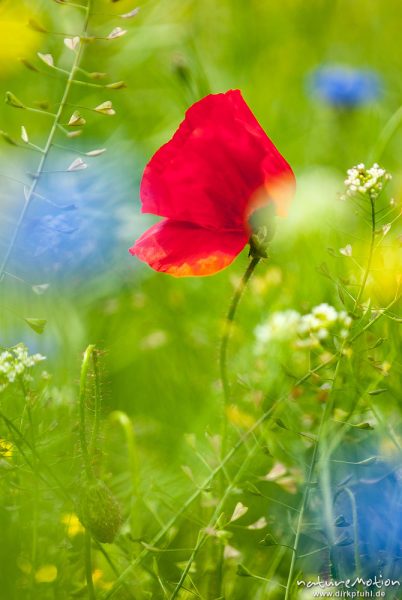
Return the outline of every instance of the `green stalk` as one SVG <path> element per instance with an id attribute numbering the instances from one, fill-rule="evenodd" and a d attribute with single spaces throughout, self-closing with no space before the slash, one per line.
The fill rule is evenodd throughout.
<path id="1" fill-rule="evenodd" d="M 380 160 L 388 144 L 400 126 L 402 122 L 402 105 L 395 112 L 388 121 L 381 132 L 377 142 L 371 155 L 371 160 Z"/>
<path id="2" fill-rule="evenodd" d="M 375 243 L 376 227 L 376 222 L 375 201 L 371 194 L 370 196 L 371 212 L 371 237 L 370 241 L 369 254 L 366 267 L 360 287 L 359 291 L 354 304 L 353 312 L 355 311 L 361 299 L 364 292 L 369 274 L 370 273 L 373 256 Z"/>
<path id="3" fill-rule="evenodd" d="M 199 551 L 207 540 L 209 535 L 205 530 L 215 526 L 222 512 L 226 500 L 235 485 L 253 457 L 255 452 L 258 447 L 257 443 L 247 457 L 238 471 L 233 481 L 226 487 L 225 492 L 219 502 L 208 525 L 204 529 L 204 533 L 199 532 L 197 543 L 193 549 L 179 580 L 169 600 L 174 600 L 182 587 L 193 563 Z"/>
<path id="4" fill-rule="evenodd" d="M 94 376 L 95 400 L 94 423 L 89 450 L 90 456 L 94 453 L 99 436 L 100 428 L 101 415 L 102 395 L 101 390 L 99 370 L 98 357 L 97 351 L 94 349 L 91 353 L 93 370 Z"/>
<path id="5" fill-rule="evenodd" d="M 141 537 L 141 524 L 138 518 L 138 505 L 142 503 L 142 499 L 140 495 L 139 461 L 135 435 L 131 422 L 127 414 L 121 411 L 113 411 L 109 416 L 110 421 L 119 425 L 122 429 L 124 433 L 130 468 L 132 493 L 131 496 L 131 505 L 130 509 L 131 521 L 131 532 L 133 536 L 137 538 Z"/>
<path id="6" fill-rule="evenodd" d="M 308 471 L 307 482 L 303 494 L 301 506 L 297 522 L 296 531 L 292 554 L 291 562 L 286 587 L 285 600 L 288 600 L 290 597 L 292 582 L 294 575 L 296 561 L 302 527 L 303 524 L 304 514 L 307 508 L 313 476 L 318 455 L 318 451 L 320 439 L 328 413 L 328 404 L 327 404 L 323 413 L 320 424 L 318 436 L 314 446 L 313 455 Z"/>
<path id="7" fill-rule="evenodd" d="M 344 487 L 343 490 L 349 497 L 352 509 L 353 526 L 354 536 L 354 553 L 355 563 L 356 575 L 359 579 L 361 576 L 361 566 L 358 541 L 359 539 L 358 518 L 356 502 L 355 497 L 352 491 L 348 487 Z"/>
<path id="8" fill-rule="evenodd" d="M 240 301 L 250 279 L 256 267 L 260 261 L 259 257 L 253 257 L 244 273 L 231 301 L 226 317 L 224 325 L 224 329 L 221 340 L 219 359 L 220 373 L 224 397 L 225 408 L 229 405 L 230 399 L 230 386 L 227 371 L 227 351 L 230 338 L 237 309 Z"/>
<path id="9" fill-rule="evenodd" d="M 89 345 L 84 353 L 81 369 L 80 381 L 79 398 L 80 420 L 79 426 L 80 444 L 83 457 L 86 476 L 88 480 L 92 480 L 94 476 L 89 453 L 86 432 L 86 398 L 87 378 L 91 359 L 95 349 L 95 345 Z"/>
<path id="10" fill-rule="evenodd" d="M 91 539 L 91 535 L 89 531 L 85 528 L 85 570 L 87 586 L 89 600 L 94 600 L 96 599 L 93 581 L 92 576 L 92 571 L 93 571 L 92 567 L 91 544 L 92 540 Z"/>
<path id="11" fill-rule="evenodd" d="M 231 301 L 225 320 L 223 332 L 220 345 L 219 360 L 220 377 L 223 391 L 223 409 L 221 435 L 221 457 L 225 455 L 227 442 L 227 417 L 226 412 L 230 402 L 230 387 L 227 364 L 228 360 L 228 347 L 238 306 L 249 281 L 261 259 L 257 257 L 252 257 L 245 272 L 244 273 Z"/>

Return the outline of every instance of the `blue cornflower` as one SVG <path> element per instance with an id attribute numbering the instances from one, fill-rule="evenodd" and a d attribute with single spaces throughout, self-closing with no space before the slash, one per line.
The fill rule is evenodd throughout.
<path id="1" fill-rule="evenodd" d="M 400 460 L 381 460 L 375 455 L 356 455 L 356 451 L 346 446 L 340 456 L 343 460 L 333 463 L 331 470 L 332 494 L 332 526 L 333 544 L 329 540 L 330 524 L 325 520 L 322 492 L 318 487 L 316 494 L 312 495 L 310 506 L 312 521 L 315 526 L 305 530 L 304 537 L 308 567 L 304 571 L 317 572 L 325 579 L 343 580 L 350 578 L 361 577 L 369 581 L 379 577 L 388 578 L 402 582 L 402 469 Z"/>
<path id="2" fill-rule="evenodd" d="M 107 157 L 104 162 L 91 162 L 87 171 L 78 173 L 72 172 L 58 173 L 60 161 L 53 161 L 37 187 L 37 193 L 33 198 L 28 212 L 24 220 L 8 266 L 8 271 L 28 282 L 51 283 L 56 280 L 72 278 L 76 281 L 88 281 L 88 274 L 109 275 L 122 263 L 118 258 L 129 234 L 126 230 L 131 223 L 131 236 L 133 225 L 130 220 L 129 205 L 125 205 L 126 191 L 129 184 L 126 175 L 125 165 Z M 0 223 L 0 237 L 8 224 Z M 66 164 L 72 161 L 68 157 L 63 159 Z"/>
<path id="3" fill-rule="evenodd" d="M 344 66 L 329 65 L 317 68 L 308 78 L 308 88 L 313 97 L 317 98 L 327 103 L 332 106 L 342 108 L 353 108 L 374 101 L 380 97 L 381 93 L 381 79 L 375 71 L 368 69 L 360 69 Z"/>

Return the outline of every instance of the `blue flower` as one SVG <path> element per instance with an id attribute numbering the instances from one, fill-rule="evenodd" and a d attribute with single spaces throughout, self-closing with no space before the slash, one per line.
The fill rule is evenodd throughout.
<path id="1" fill-rule="evenodd" d="M 28 282 L 50 283 L 61 280 L 88 281 L 88 275 L 109 275 L 129 263 L 129 255 L 124 246 L 131 237 L 124 231 L 130 226 L 132 236 L 133 220 L 130 216 L 130 206 L 128 202 L 133 184 L 127 179 L 128 166 L 121 160 L 119 165 L 114 157 L 92 161 L 89 169 L 84 172 L 58 172 L 61 164 L 68 164 L 71 158 L 54 159 L 47 168 L 48 173 L 42 177 L 37 187 L 37 193 L 32 199 L 29 210 L 24 220 L 7 268 L 12 274 Z M 5 229 L 11 225 L 0 220 L 0 237 L 7 239 Z"/>
<path id="2" fill-rule="evenodd" d="M 353 108 L 374 101 L 380 97 L 382 91 L 380 78 L 376 72 L 368 69 L 355 69 L 351 67 L 345 66 L 328 65 L 317 68 L 308 78 L 308 88 L 313 97 L 317 98 L 327 103 L 332 106 L 342 108 Z"/>
<path id="3" fill-rule="evenodd" d="M 342 460 L 332 464 L 331 471 L 332 495 L 332 515 L 334 520 L 332 526 L 333 544 L 329 540 L 330 525 L 326 520 L 323 502 L 322 490 L 318 488 L 311 498 L 310 505 L 310 521 L 314 526 L 305 530 L 303 540 L 305 548 L 307 565 L 305 571 L 319 573 L 321 578 L 337 580 L 352 579 L 359 576 L 367 580 L 383 577 L 402 581 L 402 466 L 399 460 L 380 460 L 374 447 L 374 454 L 359 453 L 349 446 L 345 446 L 339 456 Z"/>

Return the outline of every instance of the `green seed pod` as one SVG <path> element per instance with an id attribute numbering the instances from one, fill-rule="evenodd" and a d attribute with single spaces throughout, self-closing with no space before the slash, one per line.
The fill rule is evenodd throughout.
<path id="1" fill-rule="evenodd" d="M 95 539 L 103 543 L 112 543 L 116 536 L 122 523 L 121 510 L 118 502 L 108 487 L 100 480 L 87 483 L 83 490 L 80 501 L 79 512 L 80 519 L 85 527 L 89 530 Z"/>

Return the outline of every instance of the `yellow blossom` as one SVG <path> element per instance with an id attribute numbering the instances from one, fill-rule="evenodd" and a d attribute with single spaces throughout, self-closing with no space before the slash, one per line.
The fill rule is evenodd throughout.
<path id="1" fill-rule="evenodd" d="M 15 3 L 10 0 L 5 2 L 1 2 L 0 9 L 0 34 L 1 38 L 0 51 L 1 76 L 5 77 L 12 71 L 21 65 L 20 59 L 30 59 L 34 54 L 40 40 L 40 34 L 34 31 L 27 26 L 28 21 L 33 16 L 26 3 L 22 2 Z"/>
<path id="2" fill-rule="evenodd" d="M 229 422 L 236 426 L 246 429 L 248 429 L 254 425 L 255 421 L 254 417 L 249 414 L 242 411 L 239 407 L 235 405 L 230 405 L 232 406 L 227 407 L 226 412 Z"/>
<path id="3" fill-rule="evenodd" d="M 67 534 L 69 537 L 73 537 L 80 533 L 84 533 L 84 528 L 79 520 L 78 516 L 74 513 L 67 513 L 63 515 L 61 520 L 64 525 L 66 525 L 67 530 Z"/>
<path id="4" fill-rule="evenodd" d="M 58 571 L 56 566 L 51 564 L 45 564 L 40 567 L 35 573 L 35 580 L 39 583 L 52 583 L 57 577 Z"/>
<path id="5" fill-rule="evenodd" d="M 0 457 L 2 458 L 11 459 L 13 455 L 13 444 L 10 442 L 2 438 L 0 438 Z"/>

